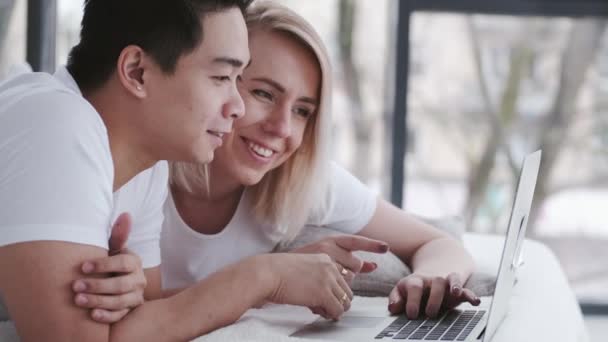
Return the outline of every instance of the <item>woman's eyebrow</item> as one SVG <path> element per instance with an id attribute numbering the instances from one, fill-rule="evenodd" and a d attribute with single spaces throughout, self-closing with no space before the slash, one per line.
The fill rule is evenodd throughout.
<path id="1" fill-rule="evenodd" d="M 279 83 L 269 78 L 265 77 L 255 77 L 257 78 L 252 78 L 253 81 L 256 81 L 264 83 L 274 88 L 281 93 L 285 93 L 285 88 Z M 317 106 L 318 104 L 318 100 L 314 98 L 303 96 L 305 97 L 301 97 L 297 100 L 299 101 L 311 104 Z"/>

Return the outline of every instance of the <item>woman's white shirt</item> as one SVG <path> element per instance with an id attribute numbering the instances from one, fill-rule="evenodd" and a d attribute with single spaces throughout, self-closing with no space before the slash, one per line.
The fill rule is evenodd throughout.
<path id="1" fill-rule="evenodd" d="M 164 220 L 161 238 L 161 266 L 163 285 L 165 289 L 183 288 L 190 286 L 214 272 L 247 257 L 272 251 L 277 242 L 268 236 L 269 227 L 254 218 L 249 204 L 247 191 L 245 191 L 230 222 L 221 232 L 212 235 L 202 234 L 188 227 L 179 215 L 170 191 L 164 206 Z M 328 189 L 329 203 L 327 211 L 309 219 L 308 225 L 324 226 L 350 234 L 358 233 L 370 221 L 376 208 L 376 195 L 349 172 L 332 162 L 330 180 Z"/>

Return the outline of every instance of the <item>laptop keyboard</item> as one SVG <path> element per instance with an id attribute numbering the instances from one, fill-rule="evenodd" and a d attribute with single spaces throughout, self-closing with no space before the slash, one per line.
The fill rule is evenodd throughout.
<path id="1" fill-rule="evenodd" d="M 415 340 L 434 341 L 464 341 L 487 312 L 484 310 L 450 310 L 444 315 L 438 318 L 432 319 L 419 319 L 411 320 L 404 316 L 399 317 L 375 337 L 375 339 Z"/>

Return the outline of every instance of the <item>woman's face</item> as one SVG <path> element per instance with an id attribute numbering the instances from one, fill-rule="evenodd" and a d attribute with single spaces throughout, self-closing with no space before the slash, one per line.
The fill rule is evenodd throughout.
<path id="1" fill-rule="evenodd" d="M 220 177 L 230 175 L 244 185 L 252 185 L 258 183 L 267 172 L 281 165 L 299 148 L 302 143 L 307 124 L 312 124 L 318 107 L 321 82 L 320 67 L 314 54 L 299 41 L 287 34 L 274 31 L 257 30 L 250 33 L 249 42 L 252 64 L 244 71 L 239 90 L 245 105 L 245 116 L 235 122 L 233 132 L 225 138 L 222 147 L 216 151 L 216 158 L 211 166 L 217 173 L 211 177 Z"/>

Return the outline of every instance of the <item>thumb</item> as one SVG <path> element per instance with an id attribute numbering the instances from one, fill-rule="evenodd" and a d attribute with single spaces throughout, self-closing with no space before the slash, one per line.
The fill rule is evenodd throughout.
<path id="1" fill-rule="evenodd" d="M 111 235 L 109 241 L 109 254 L 112 255 L 119 253 L 120 251 L 124 249 L 130 233 L 132 222 L 131 217 L 129 213 L 125 212 L 125 213 L 120 214 L 113 225 Z"/>

